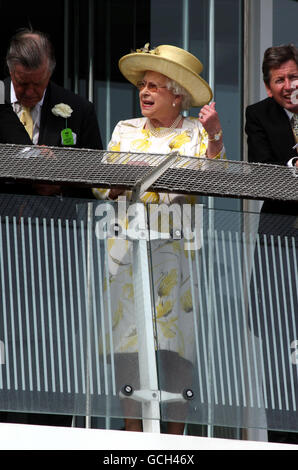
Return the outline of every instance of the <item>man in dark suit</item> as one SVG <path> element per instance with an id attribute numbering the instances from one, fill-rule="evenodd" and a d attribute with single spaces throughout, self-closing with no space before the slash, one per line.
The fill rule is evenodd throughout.
<path id="1" fill-rule="evenodd" d="M 292 45 L 272 47 L 265 51 L 263 63 L 263 76 L 268 98 L 247 107 L 246 112 L 246 128 L 248 147 L 248 161 L 253 162 L 281 165 L 298 166 L 298 149 L 293 147 L 297 144 L 291 122 L 294 116 L 298 114 L 298 100 L 295 91 L 298 86 L 298 48 Z M 298 203 L 287 203 L 267 201 L 263 204 L 262 212 L 291 214 L 298 215 Z"/>
<path id="2" fill-rule="evenodd" d="M 47 35 L 41 32 L 28 29 L 23 29 L 12 37 L 7 53 L 6 60 L 10 76 L 4 80 L 5 86 L 5 102 L 11 104 L 14 111 L 26 128 L 29 134 L 31 143 L 40 145 L 55 146 L 68 146 L 92 149 L 102 149 L 102 143 L 94 105 L 82 97 L 52 82 L 51 77 L 56 65 L 53 47 Z M 44 185 L 38 187 L 37 194 L 49 195 L 61 192 L 61 188 L 56 186 Z M 29 129 L 27 125 L 30 120 Z"/>
<path id="3" fill-rule="evenodd" d="M 7 144 L 11 143 L 13 144 L 28 145 L 32 144 L 32 143 L 28 134 L 16 115 L 13 111 L 10 105 L 4 104 L 0 104 L 0 144 Z"/>
<path id="4" fill-rule="evenodd" d="M 0 143 L 22 144 L 26 145 L 67 146 L 92 149 L 102 149 L 102 143 L 96 115 L 93 104 L 85 99 L 53 83 L 51 78 L 55 65 L 55 58 L 53 48 L 48 38 L 44 33 L 26 29 L 17 33 L 12 39 L 9 46 L 6 59 L 10 75 L 5 81 L 5 88 L 6 104 L 1 104 L 0 111 Z M 65 204 L 64 217 L 68 215 L 70 220 L 73 216 L 72 210 L 76 207 L 75 199 L 67 198 L 55 198 L 56 195 L 64 196 L 93 198 L 92 191 L 84 188 L 46 184 L 36 184 L 32 185 L 7 183 L 1 186 L 1 193 L 17 193 L 30 195 L 21 199 L 22 215 L 28 214 L 32 217 L 30 198 L 36 194 L 38 217 L 49 217 L 49 205 L 52 209 L 52 217 L 59 215 L 60 206 Z M 9 413 L 0 414 L 0 420 L 19 421 L 31 424 L 70 425 L 71 416 L 35 414 Z M 12 210 L 17 212 L 8 215 L 16 215 L 19 221 L 18 205 L 14 204 Z M 61 308 L 62 301 L 60 290 L 55 299 Z M 3 200 L 6 201 L 7 194 L 3 194 Z M 64 259 L 65 266 L 68 260 Z"/>
<path id="5" fill-rule="evenodd" d="M 80 96 L 53 83 L 51 77 L 55 67 L 55 58 L 53 48 L 47 36 L 43 33 L 24 29 L 17 33 L 11 40 L 8 50 L 6 59 L 10 75 L 5 81 L 6 89 L 6 102 L 11 103 L 15 112 L 20 115 L 22 105 L 30 109 L 34 122 L 32 142 L 36 144 L 54 146 L 69 145 L 62 142 L 61 131 L 67 127 L 71 129 L 73 134 L 73 145 L 80 148 L 101 149 L 102 145 L 96 114 L 93 104 Z M 68 105 L 72 110 L 71 116 L 67 119 L 56 115 L 52 112 L 54 106 L 62 103 Z"/>
<path id="6" fill-rule="evenodd" d="M 262 338 L 262 348 L 265 373 L 263 379 L 267 404 L 266 411 L 269 441 L 298 444 L 298 433 L 293 431 L 297 430 L 298 372 L 298 364 L 293 358 L 293 345 L 297 339 L 298 303 L 296 292 L 297 267 L 296 256 L 298 245 L 298 201 L 282 201 L 270 200 L 263 203 L 258 230 L 259 234 L 259 245 L 255 252 L 250 293 L 253 316 L 251 327 L 255 335 Z M 268 98 L 246 108 L 246 128 L 248 147 L 248 161 L 253 162 L 289 166 L 298 169 L 298 135 L 297 131 L 298 99 L 297 93 L 298 83 L 298 49 L 292 44 L 268 48 L 265 52 L 263 63 L 263 76 Z M 298 185 L 298 180 L 293 173 L 293 185 Z"/>

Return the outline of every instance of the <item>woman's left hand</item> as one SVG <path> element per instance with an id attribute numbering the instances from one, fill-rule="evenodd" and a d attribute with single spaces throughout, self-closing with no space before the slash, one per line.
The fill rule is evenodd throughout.
<path id="1" fill-rule="evenodd" d="M 215 102 L 213 102 L 209 105 L 206 105 L 201 108 L 198 118 L 208 134 L 212 136 L 220 131 L 221 127 L 220 121 L 217 112 L 215 108 Z"/>

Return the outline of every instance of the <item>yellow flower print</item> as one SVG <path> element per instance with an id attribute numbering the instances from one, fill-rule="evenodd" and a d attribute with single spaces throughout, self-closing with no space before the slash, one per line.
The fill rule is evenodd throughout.
<path id="1" fill-rule="evenodd" d="M 109 154 L 106 160 L 106 162 L 110 164 L 115 163 L 121 158 L 121 154 L 117 153 L 113 153 L 115 154 Z M 109 151 L 120 152 L 120 143 L 119 143 L 112 145 L 109 150 Z"/>
<path id="2" fill-rule="evenodd" d="M 182 331 L 178 328 L 177 329 L 177 335 L 176 335 L 179 339 L 178 343 L 178 347 L 177 351 L 180 356 L 184 357 L 185 352 L 185 348 L 184 339 Z"/>
<path id="3" fill-rule="evenodd" d="M 128 299 L 133 299 L 134 294 L 133 285 L 130 283 L 126 283 L 122 288 L 122 292 L 124 297 Z"/>
<path id="4" fill-rule="evenodd" d="M 145 138 L 141 139 L 137 139 L 133 141 L 132 142 L 132 146 L 135 150 L 143 152 L 147 152 L 151 145 L 151 143 L 147 136 Z"/>
<path id="5" fill-rule="evenodd" d="M 120 142 L 113 142 L 110 147 L 109 149 L 110 151 L 114 151 L 116 152 L 120 151 Z"/>
<path id="6" fill-rule="evenodd" d="M 176 149 L 180 148 L 185 144 L 191 140 L 187 132 L 184 132 L 179 135 L 175 136 L 169 144 L 169 147 L 172 149 Z"/>
<path id="7" fill-rule="evenodd" d="M 123 317 L 123 304 L 120 300 L 118 303 L 117 309 L 114 314 L 113 317 L 113 322 L 112 329 L 114 330 L 117 326 Z"/>
<path id="8" fill-rule="evenodd" d="M 164 276 L 159 285 L 158 290 L 158 295 L 161 296 L 168 296 L 170 293 L 172 289 L 177 283 L 178 278 L 177 269 L 173 268 L 168 274 Z"/>
<path id="9" fill-rule="evenodd" d="M 174 241 L 173 241 L 171 245 L 173 249 L 173 252 L 178 253 L 180 253 L 180 241 L 176 240 Z"/>
<path id="10" fill-rule="evenodd" d="M 110 251 L 115 243 L 115 238 L 108 238 L 107 243 L 108 251 Z"/>
<path id="11" fill-rule="evenodd" d="M 193 306 L 191 292 L 189 288 L 181 297 L 180 299 L 180 303 L 183 310 L 187 313 L 191 312 L 193 310 Z"/>
<path id="12" fill-rule="evenodd" d="M 205 128 L 204 129 L 203 127 L 201 136 L 202 140 L 207 140 L 208 142 L 208 134 Z"/>
<path id="13" fill-rule="evenodd" d="M 141 197 L 141 201 L 146 204 L 149 203 L 158 203 L 159 201 L 159 194 L 154 192 L 147 192 Z"/>
<path id="14" fill-rule="evenodd" d="M 173 302 L 169 300 L 165 301 L 167 302 L 160 302 L 156 307 L 156 311 L 157 315 L 156 318 L 158 319 L 162 317 L 166 316 L 170 313 L 171 313 L 173 306 Z"/>
<path id="15" fill-rule="evenodd" d="M 201 136 L 199 136 L 199 155 L 196 156 L 201 156 L 206 154 L 208 145 L 208 135 L 205 129 L 203 129 L 202 132 Z"/>
<path id="16" fill-rule="evenodd" d="M 142 129 L 142 131 L 141 131 L 145 138 L 149 138 L 151 135 L 150 131 L 147 129 Z"/>
<path id="17" fill-rule="evenodd" d="M 161 330 L 162 335 L 166 338 L 174 338 L 176 335 L 176 325 L 177 317 L 176 317 L 164 322 L 159 320 L 158 321 L 158 326 Z"/>
<path id="18" fill-rule="evenodd" d="M 136 329 L 134 328 L 129 335 L 128 338 L 127 342 L 120 348 L 120 352 L 126 352 L 126 351 L 136 347 L 138 338 Z"/>
<path id="19" fill-rule="evenodd" d="M 201 142 L 200 145 L 199 155 L 205 155 L 207 150 L 207 144 L 205 142 Z M 200 163 L 202 162 L 197 162 Z"/>
<path id="20" fill-rule="evenodd" d="M 97 198 L 95 199 L 105 199 L 109 190 L 108 190 L 104 188 L 92 188 L 93 195 Z"/>

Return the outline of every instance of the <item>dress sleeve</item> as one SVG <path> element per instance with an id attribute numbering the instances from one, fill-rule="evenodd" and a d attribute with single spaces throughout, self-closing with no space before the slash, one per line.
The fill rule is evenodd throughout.
<path id="1" fill-rule="evenodd" d="M 111 139 L 108 145 L 108 150 L 111 151 L 120 151 L 121 135 L 120 128 L 121 130 L 121 125 L 122 121 L 119 121 L 115 127 L 112 133 Z"/>

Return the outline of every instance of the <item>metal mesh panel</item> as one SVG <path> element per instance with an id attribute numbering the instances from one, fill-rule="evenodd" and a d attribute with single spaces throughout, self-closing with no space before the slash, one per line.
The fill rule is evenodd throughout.
<path id="1" fill-rule="evenodd" d="M 51 147 L 25 146 L 2 144 L 0 148 L 0 180 L 5 181 L 46 182 L 65 184 L 75 184 L 88 187 L 121 187 L 125 189 L 132 189 L 143 179 L 149 176 L 156 167 L 167 159 L 168 155 L 156 155 L 150 154 L 114 152 L 80 149 Z M 235 161 L 209 160 L 185 156 L 178 156 L 174 162 L 152 185 L 150 189 L 157 191 L 244 198 L 253 199 L 269 199 L 298 201 L 297 169 L 275 165 L 255 164 Z"/>

